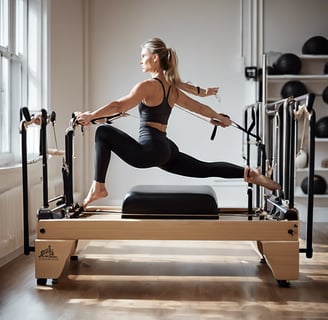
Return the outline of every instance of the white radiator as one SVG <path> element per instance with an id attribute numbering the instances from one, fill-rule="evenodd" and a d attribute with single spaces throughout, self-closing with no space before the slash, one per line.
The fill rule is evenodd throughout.
<path id="1" fill-rule="evenodd" d="M 0 194 L 0 259 L 0 266 L 6 263 L 8 261 L 1 261 L 7 256 L 8 256 L 22 247 L 23 241 L 23 227 L 22 204 L 22 187 L 16 187 Z"/>
<path id="2" fill-rule="evenodd" d="M 24 238 L 23 237 L 23 201 L 22 186 L 17 186 L 0 194 L 0 267 L 14 258 L 23 253 Z M 28 204 L 30 237 L 31 241 L 30 244 L 33 245 L 33 239 L 35 238 L 37 222 L 37 211 L 43 204 L 43 195 L 42 184 L 39 183 L 29 187 Z M 49 187 L 48 191 L 50 199 L 56 195 L 62 194 L 62 182 L 60 177 L 49 181 L 48 183 Z"/>

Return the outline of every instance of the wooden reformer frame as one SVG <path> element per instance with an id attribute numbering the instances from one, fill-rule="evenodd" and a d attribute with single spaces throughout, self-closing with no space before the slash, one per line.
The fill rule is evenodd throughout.
<path id="1" fill-rule="evenodd" d="M 65 160 L 63 166 L 64 196 L 56 198 L 62 201 L 53 209 L 49 209 L 49 202 L 45 199 L 44 204 L 38 213 L 37 238 L 32 248 L 28 242 L 28 214 L 26 204 L 24 208 L 25 255 L 35 250 L 35 275 L 38 284 L 45 285 L 48 279 L 58 279 L 70 257 L 74 257 L 77 246 L 79 240 L 186 240 L 215 241 L 225 240 L 234 241 L 257 241 L 259 250 L 280 286 L 289 286 L 289 280 L 296 280 L 299 276 L 299 252 L 305 252 L 308 258 L 312 257 L 312 239 L 313 187 L 311 183 L 314 172 L 314 138 L 309 138 L 309 192 L 307 248 L 302 250 L 299 243 L 300 227 L 297 210 L 294 206 L 294 191 L 293 187 L 295 147 L 297 133 L 293 111 L 298 108 L 301 101 L 306 101 L 309 120 L 309 137 L 314 137 L 313 131 L 315 120 L 315 115 L 312 105 L 313 101 L 307 95 L 297 99 L 289 98 L 259 108 L 258 104 L 246 107 L 245 112 L 245 124 L 247 120 L 249 110 L 256 111 L 257 123 L 255 127 L 258 134 L 264 126 L 260 128 L 261 118 L 258 114 L 260 110 L 265 121 L 265 135 L 266 143 L 269 147 L 266 151 L 269 155 L 265 162 L 271 164 L 277 159 L 283 162 L 274 172 L 274 177 L 282 186 L 282 191 L 277 195 L 267 195 L 262 187 L 256 192 L 257 203 L 263 203 L 263 207 L 253 209 L 252 204 L 253 194 L 249 194 L 248 208 L 238 209 L 220 209 L 218 213 L 234 215 L 244 211 L 246 219 L 219 220 L 151 219 L 122 219 L 120 209 L 116 207 L 99 208 L 102 212 L 98 214 L 96 208 L 91 212 L 84 212 L 73 202 L 72 163 L 72 144 L 75 125 L 72 119 L 66 134 Z M 27 170 L 24 146 L 25 140 L 25 130 L 29 123 L 28 119 L 21 121 L 23 163 L 24 197 L 24 204 L 27 199 Z M 264 150 L 262 144 L 258 154 L 263 155 Z M 251 138 L 247 134 L 247 142 Z M 248 150 L 247 158 L 251 157 Z M 45 146 L 42 152 L 47 152 Z M 46 115 L 42 117 L 46 122 Z"/>

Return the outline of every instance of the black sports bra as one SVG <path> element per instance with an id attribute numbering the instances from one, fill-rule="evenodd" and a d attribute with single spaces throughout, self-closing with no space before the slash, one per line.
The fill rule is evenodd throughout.
<path id="1" fill-rule="evenodd" d="M 148 122 L 154 122 L 162 124 L 167 125 L 169 117 L 171 113 L 172 109 L 169 104 L 168 101 L 168 97 L 170 92 L 171 86 L 169 88 L 166 97 L 165 94 L 165 88 L 161 80 L 157 78 L 153 78 L 160 82 L 162 86 L 164 96 L 162 101 L 160 105 L 150 107 L 150 106 L 145 105 L 142 101 L 139 105 L 138 108 L 142 125 L 144 125 Z"/>

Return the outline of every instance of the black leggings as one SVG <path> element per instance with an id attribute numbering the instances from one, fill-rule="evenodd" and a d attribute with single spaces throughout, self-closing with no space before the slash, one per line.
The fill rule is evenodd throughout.
<path id="1" fill-rule="evenodd" d="M 132 166 L 139 168 L 143 168 L 158 167 L 168 172 L 184 176 L 202 178 L 211 177 L 234 178 L 242 178 L 244 174 L 244 168 L 227 162 L 207 162 L 201 161 L 181 152 L 173 141 L 167 138 L 166 134 L 154 128 L 147 126 L 141 127 L 139 135 L 139 142 L 118 128 L 106 124 L 98 127 L 96 131 L 95 140 L 95 181 L 104 183 L 112 151 L 120 157 L 124 161 Z"/>

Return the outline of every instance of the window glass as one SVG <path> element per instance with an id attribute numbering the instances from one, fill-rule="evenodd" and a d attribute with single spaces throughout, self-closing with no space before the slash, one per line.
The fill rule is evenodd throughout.
<path id="1" fill-rule="evenodd" d="M 22 55 L 25 53 L 24 50 L 26 46 L 25 41 L 26 43 L 26 28 L 23 27 L 26 26 L 26 16 L 25 1 L 23 0 L 17 0 L 16 3 L 16 28 L 15 32 L 16 42 L 15 51 L 16 55 Z"/>
<path id="2" fill-rule="evenodd" d="M 0 46 L 5 47 L 5 49 L 8 45 L 9 29 L 9 5 L 8 7 L 9 2 L 8 1 L 10 0 L 0 0 Z"/>
<path id="3" fill-rule="evenodd" d="M 1 74 L 1 85 L 0 118 L 1 129 L 0 146 L 2 152 L 6 153 L 10 152 L 9 139 L 8 140 L 9 134 L 9 106 L 9 62 L 6 57 L 2 56 L 1 59 L 1 68 L 0 66 Z"/>
<path id="4" fill-rule="evenodd" d="M 40 91 L 46 89 L 46 85 L 42 85 L 42 75 L 46 72 L 45 68 L 47 61 L 46 51 L 42 50 L 48 46 L 42 44 L 46 41 L 46 34 L 47 30 L 45 25 L 48 0 L 0 0 L 0 167 L 11 165 L 13 161 L 20 162 L 19 110 L 23 107 L 28 107 L 32 113 L 37 114 L 41 109 L 47 107 L 42 104 L 42 97 L 47 96 Z M 38 152 L 39 141 L 39 128 L 35 126 L 31 126 L 27 141 L 29 153 L 34 154 Z M 45 26 L 45 30 L 41 29 Z"/>

